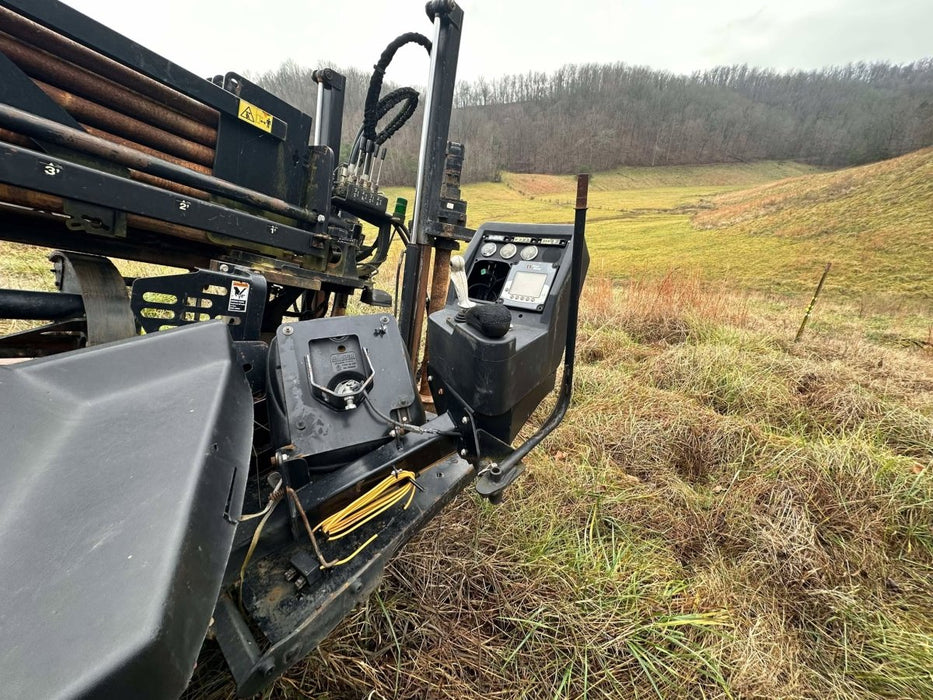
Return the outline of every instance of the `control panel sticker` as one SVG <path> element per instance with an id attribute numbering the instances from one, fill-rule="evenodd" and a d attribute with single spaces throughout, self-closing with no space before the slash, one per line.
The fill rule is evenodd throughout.
<path id="1" fill-rule="evenodd" d="M 273 119 L 273 115 L 244 100 L 240 99 L 239 102 L 238 115 L 239 119 L 248 123 L 268 133 L 272 133 Z"/>
<path id="2" fill-rule="evenodd" d="M 331 355 L 331 363 L 334 372 L 343 372 L 359 369 L 359 364 L 356 352 L 346 352 L 344 353 L 336 353 Z"/>
<path id="3" fill-rule="evenodd" d="M 228 306 L 228 311 L 233 312 L 246 312 L 250 286 L 248 282 L 235 280 L 231 282 Z"/>

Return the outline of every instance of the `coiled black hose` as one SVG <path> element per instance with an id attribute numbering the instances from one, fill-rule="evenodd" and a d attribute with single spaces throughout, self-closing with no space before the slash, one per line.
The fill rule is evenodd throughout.
<path id="1" fill-rule="evenodd" d="M 364 141 L 371 142 L 374 148 L 383 144 L 407 122 L 417 109 L 419 96 L 417 91 L 410 87 L 399 88 L 380 98 L 385 72 L 398 50 L 409 43 L 415 43 L 424 47 L 430 53 L 433 44 L 428 38 L 418 32 L 409 32 L 398 37 L 389 44 L 380 56 L 370 80 L 365 102 L 363 122 L 355 140 L 349 162 L 356 162 L 361 145 Z M 376 131 L 378 122 L 400 103 L 404 105 L 381 132 Z"/>

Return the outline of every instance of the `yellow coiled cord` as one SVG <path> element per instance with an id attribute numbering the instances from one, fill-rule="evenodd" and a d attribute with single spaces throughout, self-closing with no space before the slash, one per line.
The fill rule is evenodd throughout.
<path id="1" fill-rule="evenodd" d="M 370 490 L 343 508 L 322 521 L 312 529 L 302 509 L 296 493 L 288 487 L 287 492 L 295 503 L 316 553 L 324 569 L 341 565 L 350 561 L 377 538 L 378 533 L 373 535 L 351 554 L 347 557 L 336 561 L 327 561 L 319 549 L 314 533 L 321 532 L 331 541 L 339 539 L 349 534 L 407 498 L 403 509 L 407 509 L 415 495 L 417 476 L 413 471 L 395 471 Z"/>

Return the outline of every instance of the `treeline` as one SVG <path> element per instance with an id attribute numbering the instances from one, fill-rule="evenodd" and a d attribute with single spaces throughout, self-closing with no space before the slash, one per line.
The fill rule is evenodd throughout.
<path id="1" fill-rule="evenodd" d="M 687 76 L 622 64 L 566 66 L 550 74 L 530 73 L 461 83 L 457 86 L 450 138 L 467 143 L 465 180 L 494 179 L 500 170 L 558 173 L 606 170 L 625 165 L 694 164 L 768 159 L 795 160 L 830 166 L 848 166 L 892 157 L 933 143 L 933 58 L 908 64 L 862 63 L 813 71 L 780 72 L 743 66 L 721 67 Z M 392 141 L 384 177 L 386 182 L 413 182 L 416 170 L 421 111 Z M 315 93 L 309 70 L 289 64 L 258 79 L 262 85 L 313 114 Z M 360 123 L 368 75 L 349 70 L 344 139 L 349 144 Z"/>

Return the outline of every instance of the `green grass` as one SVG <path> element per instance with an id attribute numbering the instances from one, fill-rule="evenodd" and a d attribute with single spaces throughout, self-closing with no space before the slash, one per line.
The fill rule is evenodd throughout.
<path id="1" fill-rule="evenodd" d="M 497 509 L 471 498 L 462 499 L 392 564 L 378 614 L 372 603 L 357 613 L 294 675 L 303 691 L 328 697 L 355 697 L 375 688 L 386 697 L 512 698 L 737 697 L 925 698 L 933 696 L 933 582 L 933 366 L 927 299 L 893 279 L 857 277 L 839 257 L 833 273 L 857 288 L 827 287 L 802 344 L 791 342 L 823 261 L 794 236 L 697 227 L 697 218 L 759 192 L 754 189 L 707 201 L 715 189 L 757 182 L 684 182 L 673 172 L 643 175 L 652 186 L 598 190 L 594 181 L 588 232 L 592 263 L 581 328 L 575 404 L 567 420 L 528 460 L 528 471 Z M 505 175 L 505 182 L 465 187 L 472 223 L 484 219 L 570 221 L 572 178 Z M 838 174 L 813 174 L 773 186 L 798 193 L 801 218 L 826 199 L 818 190 Z M 911 222 L 911 213 L 863 211 L 859 224 L 870 231 L 873 216 Z M 877 251 L 892 258 L 886 273 L 903 254 L 896 247 Z M 908 196 L 894 207 L 915 206 Z M 393 639 L 391 661 L 382 652 Z M 359 672 L 347 679 L 347 663 Z"/>
<path id="2" fill-rule="evenodd" d="M 384 697 L 504 698 L 743 697 L 924 698 L 933 696 L 933 623 L 930 616 L 933 566 L 933 358 L 919 349 L 875 345 L 856 328 L 817 329 L 801 344 L 791 343 L 784 330 L 794 326 L 796 311 L 692 277 L 672 275 L 658 281 L 623 283 L 593 279 L 586 293 L 574 406 L 560 429 L 527 459 L 528 470 L 498 508 L 469 496 L 460 499 L 392 563 L 380 595 L 351 616 L 273 695 L 288 697 L 296 690 L 324 698 L 365 697 L 373 688 Z M 772 304 L 768 314 L 758 314 L 759 304 Z"/>
<path id="3" fill-rule="evenodd" d="M 826 262 L 834 262 L 823 297 L 887 310 L 894 306 L 927 317 L 933 310 L 933 285 L 929 284 L 933 253 L 933 148 L 900 158 L 844 171 L 824 173 L 791 162 L 686 167 L 632 168 L 594 175 L 590 189 L 588 237 L 595 273 L 620 279 L 662 275 L 674 269 L 712 280 L 723 280 L 738 288 L 785 295 L 805 295 L 813 290 Z M 571 222 L 575 183 L 572 177 L 504 173 L 502 182 L 464 186 L 471 226 L 488 220 Z"/>

